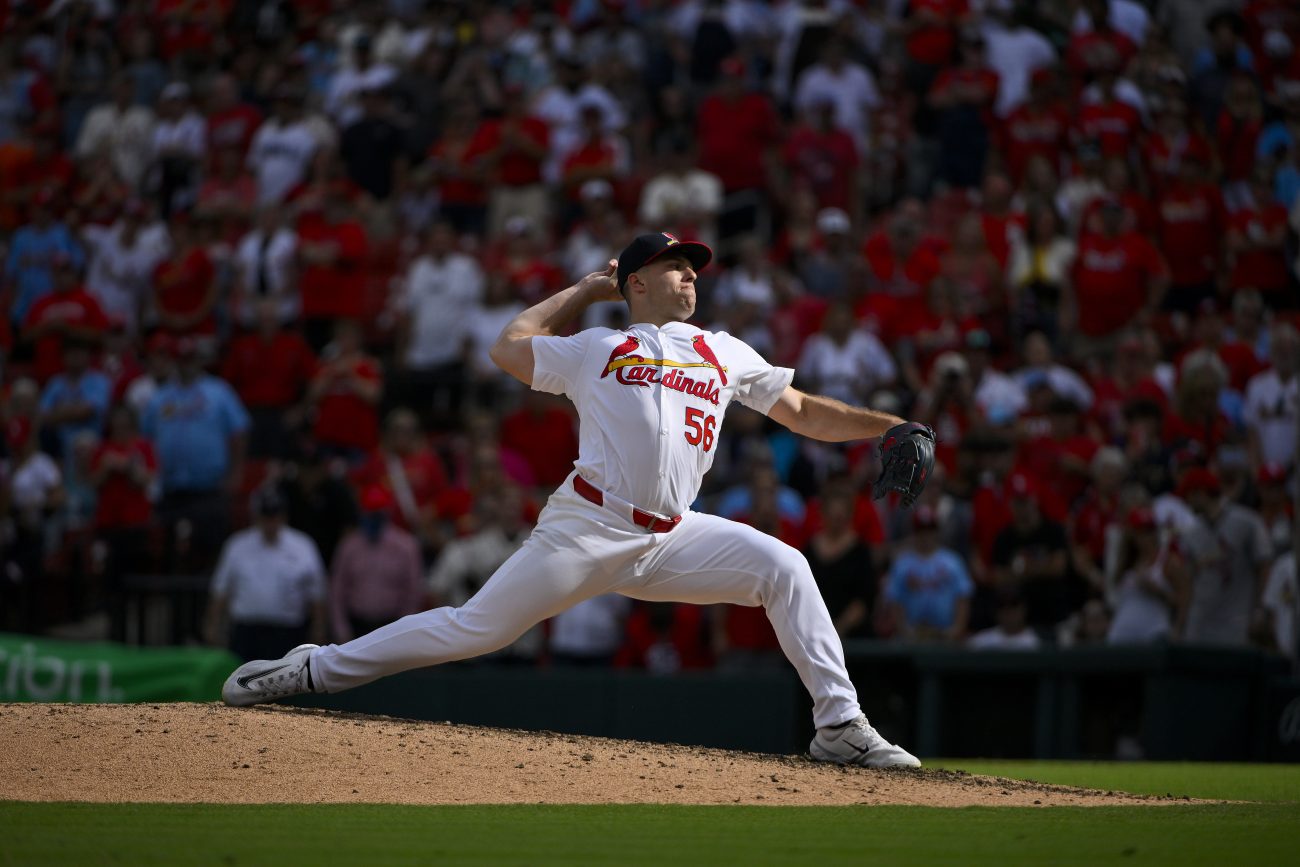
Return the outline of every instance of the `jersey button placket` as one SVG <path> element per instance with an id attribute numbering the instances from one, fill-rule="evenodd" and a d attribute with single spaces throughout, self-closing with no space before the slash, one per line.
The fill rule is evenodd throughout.
<path id="1" fill-rule="evenodd" d="M 656 452 L 657 462 L 657 478 L 661 480 L 665 478 L 664 464 L 667 452 L 670 447 L 667 439 L 669 427 L 665 404 L 668 391 L 659 384 L 654 384 L 654 388 L 657 396 L 659 434 Z M 663 337 L 661 333 L 656 333 L 656 357 L 666 359 L 668 355 L 666 348 L 667 341 Z M 665 366 L 659 369 L 660 380 L 670 369 Z"/>

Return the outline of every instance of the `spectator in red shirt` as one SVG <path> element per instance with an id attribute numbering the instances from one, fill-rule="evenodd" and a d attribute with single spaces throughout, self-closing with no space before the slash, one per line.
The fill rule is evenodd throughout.
<path id="1" fill-rule="evenodd" d="M 257 204 L 257 184 L 253 174 L 246 169 L 243 157 L 236 145 L 228 145 L 212 153 L 212 160 L 214 169 L 200 186 L 197 194 L 196 209 L 206 217 L 212 217 L 220 222 L 222 237 L 237 238 L 240 230 L 246 226 Z"/>
<path id="2" fill-rule="evenodd" d="M 1066 53 L 1066 65 L 1076 80 L 1081 80 L 1103 68 L 1123 69 L 1137 53 L 1137 47 L 1131 39 L 1113 26 L 1110 13 L 1111 5 L 1110 0 L 1083 0 L 1083 9 L 1089 20 L 1091 27 L 1082 31 L 1075 31 L 1070 38 Z"/>
<path id="3" fill-rule="evenodd" d="M 905 73 L 908 88 L 920 98 L 929 92 L 935 76 L 942 67 L 950 62 L 957 39 L 957 27 L 970 11 L 967 0 L 908 0 L 906 14 L 901 21 L 908 63 Z"/>
<path id="4" fill-rule="evenodd" d="M 700 167 L 720 178 L 727 193 L 745 190 L 767 190 L 774 161 L 774 150 L 780 138 L 779 119 L 771 99 L 764 93 L 747 90 L 745 64 L 735 57 L 722 61 L 717 89 L 700 103 L 697 113 L 697 132 Z"/>
<path id="5" fill-rule="evenodd" d="M 500 243 L 485 255 L 484 270 L 488 273 L 501 274 L 508 283 L 515 288 L 517 299 L 531 306 L 567 286 L 564 271 L 548 258 L 544 232 L 539 224 L 524 216 L 515 216 L 505 220 Z"/>
<path id="6" fill-rule="evenodd" d="M 563 482 L 572 470 L 578 454 L 578 440 L 575 422 L 568 408 L 543 392 L 525 391 L 523 407 L 502 419 L 499 434 L 500 446 L 521 455 L 531 468 L 537 486 L 553 489 Z"/>
<path id="7" fill-rule="evenodd" d="M 614 667 L 641 669 L 658 675 L 673 674 L 683 670 L 708 669 L 713 663 L 708 640 L 706 610 L 703 606 L 675 603 L 637 603 L 625 624 L 625 641 L 613 660 Z"/>
<path id="8" fill-rule="evenodd" d="M 814 103 L 800 124 L 791 131 L 783 150 L 783 161 L 791 183 L 809 189 L 815 198 L 819 208 L 835 207 L 847 212 L 855 223 L 861 217 L 862 197 L 859 193 L 858 176 L 859 159 L 854 141 L 849 134 L 835 125 L 835 103 L 828 98 Z"/>
<path id="9" fill-rule="evenodd" d="M 482 235 L 486 223 L 487 193 L 484 181 L 486 167 L 479 158 L 481 154 L 476 150 L 484 144 L 475 140 L 479 119 L 474 103 L 459 101 L 448 106 L 442 133 L 430 148 L 428 164 L 438 185 L 440 216 L 452 223 L 458 233 Z"/>
<path id="10" fill-rule="evenodd" d="M 1053 491 L 1068 505 L 1073 505 L 1087 487 L 1091 462 L 1100 444 L 1082 430 L 1080 407 L 1067 397 L 1053 398 L 1048 408 L 1048 429 L 1046 433 L 1022 443 L 1019 465 L 1046 487 Z"/>
<path id="11" fill-rule="evenodd" d="M 1103 447 L 1094 454 L 1089 466 L 1090 483 L 1079 506 L 1071 514 L 1067 527 L 1071 543 L 1071 561 L 1074 569 L 1096 593 L 1105 590 L 1105 560 L 1110 528 L 1118 523 L 1123 512 L 1120 496 L 1128 471 L 1128 464 L 1121 450 L 1113 447 Z"/>
<path id="12" fill-rule="evenodd" d="M 1129 161 L 1121 157 L 1109 157 L 1104 160 L 1102 176 L 1104 187 L 1103 193 L 1088 203 L 1083 210 L 1079 235 L 1100 232 L 1100 210 L 1108 199 L 1119 200 L 1124 213 L 1123 224 L 1126 230 L 1134 230 L 1147 237 L 1151 237 L 1157 229 L 1156 218 L 1149 198 L 1135 188 Z"/>
<path id="13" fill-rule="evenodd" d="M 1036 156 L 1044 158 L 1059 174 L 1062 160 L 1069 147 L 1068 138 L 1071 124 L 1069 111 L 1058 97 L 1055 73 L 1050 69 L 1039 69 L 1032 74 L 1028 100 L 1009 114 L 1002 123 L 999 148 L 1006 170 L 1015 186 L 1019 187 L 1023 181 L 1031 159 Z"/>
<path id="14" fill-rule="evenodd" d="M 1142 159 L 1154 192 L 1159 195 L 1170 185 L 1178 182 L 1184 163 L 1192 161 L 1201 167 L 1202 171 L 1210 166 L 1212 161 L 1212 152 L 1208 141 L 1189 126 L 1188 119 L 1188 109 L 1185 100 L 1167 98 L 1157 105 L 1155 128 L 1142 145 Z"/>
<path id="15" fill-rule="evenodd" d="M 223 73 L 212 79 L 208 96 L 207 133 L 209 152 L 215 154 L 226 148 L 233 148 L 242 162 L 254 135 L 263 120 L 263 115 L 258 109 L 240 99 L 238 82 L 234 75 Z"/>
<path id="16" fill-rule="evenodd" d="M 1239 69 L 1227 83 L 1223 105 L 1215 123 L 1215 135 L 1225 188 L 1225 197 L 1231 209 L 1248 202 L 1248 187 L 1256 161 L 1256 145 L 1264 126 L 1263 103 L 1257 86 L 1248 72 Z"/>
<path id="17" fill-rule="evenodd" d="M 357 473 L 357 482 L 363 486 L 375 485 L 391 493 L 396 505 L 391 517 L 396 525 L 415 534 L 425 549 L 437 546 L 441 540 L 437 502 L 448 486 L 446 472 L 442 463 L 423 437 L 417 415 L 408 409 L 395 409 L 386 417 L 383 443 Z"/>
<path id="18" fill-rule="evenodd" d="M 252 424 L 248 448 L 250 457 L 263 459 L 287 457 L 290 449 L 290 434 L 299 427 L 304 413 L 300 404 L 315 373 L 316 361 L 309 347 L 298 332 L 281 329 L 278 302 L 268 297 L 257 301 L 255 329 L 233 338 L 224 355 L 222 376 L 234 389 L 249 412 Z"/>
<path id="19" fill-rule="evenodd" d="M 21 335 L 23 341 L 34 344 L 35 377 L 42 384 L 63 370 L 63 340 L 70 338 L 85 342 L 96 343 L 108 332 L 109 322 L 95 298 L 87 292 L 78 279 L 73 261 L 64 254 L 55 254 L 52 260 L 53 292 L 32 305 L 23 324 Z"/>
<path id="20" fill-rule="evenodd" d="M 1168 275 L 1164 262 L 1152 244 L 1135 230 L 1124 230 L 1124 209 L 1118 200 L 1108 199 L 1100 212 L 1100 233 L 1082 236 L 1069 284 L 1062 296 L 1062 334 L 1075 333 L 1076 353 L 1082 357 L 1110 353 L 1122 329 L 1158 309 L 1168 282 Z"/>
<path id="21" fill-rule="evenodd" d="M 299 280 L 305 336 L 314 350 L 320 352 L 333 330 L 333 320 L 340 318 L 359 319 L 364 315 L 363 270 L 369 250 L 369 240 L 365 229 L 355 217 L 347 185 L 334 182 L 327 190 L 322 211 L 311 209 L 299 222 L 297 251 L 301 269 Z"/>
<path id="22" fill-rule="evenodd" d="M 604 181 L 614 188 L 616 201 L 620 197 L 619 186 L 630 167 L 627 143 L 619 134 L 607 131 L 603 106 L 597 101 L 587 101 L 579 104 L 583 137 L 577 148 L 566 156 L 561 166 L 561 181 L 570 205 L 569 222 L 578 212 L 581 188 L 589 181 Z"/>
<path id="23" fill-rule="evenodd" d="M 550 150 L 550 130 L 545 121 L 530 114 L 525 89 L 520 83 L 505 87 L 501 117 L 484 119 L 476 131 L 472 150 L 477 153 L 489 191 L 487 226 L 490 237 L 499 237 L 505 228 L 507 219 L 514 216 L 526 218 L 535 226 L 545 227 L 549 219 L 549 194 L 542 180 L 542 169 Z"/>
<path id="24" fill-rule="evenodd" d="M 1272 306 L 1295 307 L 1294 290 L 1290 290 L 1286 253 L 1288 211 L 1273 198 L 1270 180 L 1266 169 L 1261 167 L 1253 173 L 1248 195 L 1241 208 L 1229 216 L 1227 244 L 1231 265 L 1229 284 L 1234 290 L 1252 288 L 1260 291 Z"/>
<path id="25" fill-rule="evenodd" d="M 1157 200 L 1157 240 L 1170 270 L 1170 288 L 1163 305 L 1166 310 L 1191 312 L 1204 300 L 1216 298 L 1227 217 L 1219 188 L 1205 179 L 1203 164 L 1197 156 L 1188 151 L 1177 163 L 1177 171 Z"/>
<path id="26" fill-rule="evenodd" d="M 364 352 L 362 329 L 355 320 L 343 319 L 336 324 L 334 341 L 325 354 L 311 382 L 307 397 L 314 409 L 313 437 L 319 444 L 351 462 L 358 462 L 379 444 L 378 404 L 382 393 L 383 380 L 379 363 Z"/>
<path id="27" fill-rule="evenodd" d="M 1162 438 L 1166 446 L 1175 450 L 1196 443 L 1204 454 L 1212 454 L 1227 442 L 1232 432 L 1232 425 L 1219 407 L 1220 391 L 1229 384 L 1226 367 L 1211 350 L 1200 350 L 1189 355 L 1182 364 L 1174 409 L 1164 420 Z"/>
<path id="28" fill-rule="evenodd" d="M 92 481 L 97 491 L 95 522 L 96 536 L 106 549 L 105 586 L 110 616 L 110 639 L 121 642 L 126 640 L 125 593 L 122 583 L 124 576 L 147 569 L 148 534 L 152 512 L 150 492 L 157 469 L 157 459 L 152 444 L 138 433 L 134 412 L 126 404 L 119 404 L 109 413 L 106 439 L 98 448 L 92 460 Z"/>
<path id="29" fill-rule="evenodd" d="M 1097 71 L 1096 84 L 1098 93 L 1096 101 L 1082 105 L 1078 112 L 1075 125 L 1079 139 L 1096 141 L 1104 157 L 1117 157 L 1128 159 L 1132 150 L 1136 147 L 1142 127 L 1142 117 L 1134 106 L 1120 98 L 1116 89 L 1119 78 L 1119 67 L 1107 64 Z"/>
<path id="30" fill-rule="evenodd" d="M 1198 308 L 1190 346 L 1177 357 L 1175 364 L 1179 366 L 1193 352 L 1204 349 L 1214 353 L 1224 365 L 1228 376 L 1228 388 L 1243 394 L 1250 379 L 1268 367 L 1258 356 L 1254 346 L 1230 337 L 1218 304 L 1212 299 L 1206 299 Z"/>
<path id="31" fill-rule="evenodd" d="M 954 187 L 971 188 L 978 186 L 982 178 L 994 124 L 993 106 L 999 90 L 999 75 L 987 66 L 985 55 L 986 47 L 982 31 L 972 25 L 962 32 L 957 65 L 940 72 L 928 95 L 928 102 L 936 115 L 938 139 L 941 151 L 938 169 L 939 178 Z"/>
<path id="32" fill-rule="evenodd" d="M 174 213 L 169 221 L 173 246 L 173 253 L 157 266 L 153 276 L 155 308 L 160 328 L 173 336 L 214 337 L 216 330 L 215 309 L 218 293 L 215 266 L 204 245 L 190 214 Z"/>
<path id="33" fill-rule="evenodd" d="M 908 199 L 900 203 L 885 229 L 868 237 L 863 246 L 863 254 L 877 285 L 864 301 L 858 315 L 873 318 L 886 325 L 885 331 L 889 332 L 888 324 L 893 318 L 923 311 L 931 282 L 939 276 L 941 269 L 940 260 L 933 247 L 925 242 L 922 235 L 925 218 L 924 208 L 918 200 Z"/>

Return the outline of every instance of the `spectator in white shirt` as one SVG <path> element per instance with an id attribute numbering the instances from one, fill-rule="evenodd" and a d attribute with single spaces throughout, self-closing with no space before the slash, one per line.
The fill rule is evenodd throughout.
<path id="1" fill-rule="evenodd" d="M 631 609 L 632 600 L 619 594 L 611 593 L 587 599 L 555 616 L 550 623 L 550 649 L 552 661 L 558 665 L 572 667 L 604 667 L 610 665 L 623 641 L 625 621 Z"/>
<path id="2" fill-rule="evenodd" d="M 495 273 L 486 282 L 486 290 L 481 301 L 466 310 L 466 333 L 468 344 L 470 376 L 476 387 L 476 403 L 489 406 L 498 404 L 502 392 L 517 392 L 518 381 L 503 372 L 490 358 L 489 350 L 504 329 L 526 306 L 516 298 L 516 289 L 504 274 Z"/>
<path id="3" fill-rule="evenodd" d="M 765 316 L 771 313 L 777 302 L 777 278 L 762 242 L 755 235 L 745 235 L 734 242 L 737 255 L 737 263 L 720 276 L 714 293 L 715 303 L 718 307 L 725 308 L 741 303 L 753 305 Z"/>
<path id="4" fill-rule="evenodd" d="M 371 37 L 366 33 L 361 33 L 352 40 L 352 65 L 341 66 L 330 83 L 325 105 L 327 112 L 341 130 L 360 118 L 362 111 L 359 100 L 362 91 L 383 91 L 395 82 L 398 74 L 396 69 L 388 64 L 375 61 Z"/>
<path id="5" fill-rule="evenodd" d="M 716 243 L 717 218 L 723 206 L 723 189 L 721 181 L 717 176 L 696 167 L 695 152 L 689 140 L 679 139 L 670 144 L 670 152 L 665 159 L 664 170 L 652 178 L 643 189 L 639 207 L 639 216 L 646 228 L 661 231 L 671 231 L 683 237 L 690 237 L 712 246 Z"/>
<path id="6" fill-rule="evenodd" d="M 1069 398 L 1082 410 L 1090 410 L 1094 399 L 1093 391 L 1076 371 L 1054 362 L 1050 343 L 1042 333 L 1037 331 L 1029 334 L 1024 341 L 1023 353 L 1026 363 L 1015 375 L 1016 380 L 1027 390 L 1031 382 L 1043 380 L 1056 395 Z"/>
<path id="7" fill-rule="evenodd" d="M 123 322 L 130 334 L 136 331 L 143 305 L 152 290 L 152 279 L 155 268 L 169 254 L 170 241 L 164 225 L 151 219 L 149 206 L 142 201 L 134 200 L 127 203 L 119 220 L 110 226 L 86 223 L 79 232 L 87 250 L 86 289 L 96 299 L 108 317 Z"/>
<path id="8" fill-rule="evenodd" d="M 155 118 L 152 109 L 134 104 L 134 84 L 127 75 L 119 75 L 113 82 L 112 101 L 90 111 L 81 127 L 75 147 L 75 154 L 80 161 L 102 151 L 107 151 L 118 174 L 133 190 L 138 190 L 149 167 Z"/>
<path id="9" fill-rule="evenodd" d="M 276 92 L 273 115 L 259 127 L 250 146 L 247 163 L 257 177 L 259 204 L 276 203 L 282 201 L 289 192 L 303 181 L 319 145 L 318 140 L 302 117 L 302 96 L 288 87 Z"/>
<path id="10" fill-rule="evenodd" d="M 197 188 L 201 162 L 206 152 L 206 121 L 191 103 L 189 86 L 181 82 L 172 82 L 163 89 L 158 104 L 158 119 L 153 131 L 151 143 L 152 182 L 156 185 L 164 218 L 178 210 L 187 210 L 193 207 L 197 199 Z"/>
<path id="11" fill-rule="evenodd" d="M 864 153 L 869 139 L 869 120 L 871 112 L 880 105 L 882 100 L 872 75 L 864 66 L 848 60 L 843 42 L 836 38 L 828 40 L 822 51 L 820 62 L 810 66 L 799 75 L 794 94 L 794 109 L 802 115 L 809 115 L 819 105 L 828 101 L 834 104 L 836 125 L 853 137 L 860 153 Z"/>
<path id="12" fill-rule="evenodd" d="M 431 408 L 439 415 L 455 412 L 461 404 L 466 370 L 464 363 L 469 335 L 466 312 L 479 304 L 484 291 L 484 274 L 474 258 L 457 250 L 456 232 L 449 222 L 439 220 L 429 231 L 424 251 L 411 265 L 395 302 L 398 317 L 397 354 L 401 370 L 394 383 L 394 400 L 407 405 Z"/>
<path id="13" fill-rule="evenodd" d="M 239 241 L 234 252 L 235 276 L 235 315 L 240 324 L 252 328 L 256 319 L 257 302 L 263 298 L 273 298 L 277 303 L 281 324 L 291 323 L 298 318 L 301 306 L 296 267 L 297 235 L 289 224 L 284 210 L 269 203 L 259 210 L 255 225 Z"/>
<path id="14" fill-rule="evenodd" d="M 1247 385 L 1243 412 L 1252 462 L 1256 467 L 1269 464 L 1290 468 L 1296 461 L 1297 429 L 1300 424 L 1300 336 L 1294 326 L 1282 324 L 1273 328 L 1270 341 L 1271 368 L 1253 376 Z"/>
<path id="15" fill-rule="evenodd" d="M 1271 570 L 1261 596 L 1259 620 L 1256 631 L 1264 646 L 1270 647 L 1295 662 L 1300 656 L 1300 583 L 1297 579 L 1297 558 L 1289 554 L 1278 559 Z M 1300 533 L 1300 526 L 1295 532 Z"/>
<path id="16" fill-rule="evenodd" d="M 996 625 L 975 633 L 969 637 L 966 643 L 971 649 L 984 650 L 1034 651 L 1040 647 L 1041 639 L 1027 624 L 1028 607 L 1021 592 L 1015 586 L 999 590 L 996 609 Z"/>
<path id="17" fill-rule="evenodd" d="M 966 334 L 963 354 L 969 366 L 970 377 L 974 387 L 975 404 L 984 418 L 996 424 L 1017 417 L 1027 406 L 1027 397 L 1021 383 L 992 366 L 991 351 L 991 335 L 983 329 L 975 329 Z"/>
<path id="18" fill-rule="evenodd" d="M 229 621 L 227 645 L 241 659 L 277 658 L 299 643 L 324 643 L 326 622 L 326 587 L 324 566 L 315 544 L 308 535 L 286 526 L 285 503 L 277 488 L 268 484 L 254 493 L 252 503 L 255 525 L 232 535 L 224 546 L 212 581 L 204 635 L 211 644 L 219 644 L 225 623 Z"/>
<path id="19" fill-rule="evenodd" d="M 626 126 L 626 113 L 622 104 L 604 86 L 588 80 L 584 61 L 576 55 L 568 55 L 560 58 L 556 68 L 557 81 L 540 92 L 534 102 L 531 114 L 544 120 L 550 128 L 551 148 L 547 162 L 543 168 L 543 177 L 549 183 L 559 182 L 564 161 L 580 146 L 585 136 L 582 118 L 582 107 L 586 105 L 599 106 L 606 133 L 616 134 Z"/>
<path id="20" fill-rule="evenodd" d="M 856 328 L 851 307 L 844 303 L 835 303 L 826 312 L 821 332 L 810 337 L 804 346 L 797 368 L 811 390 L 856 406 L 866 405 L 872 393 L 893 383 L 897 375 L 897 366 L 879 339 L 869 332 Z"/>
<path id="21" fill-rule="evenodd" d="M 1006 117 L 1027 99 L 1031 74 L 1038 69 L 1053 66 L 1057 61 L 1057 52 L 1044 34 L 1025 24 L 1026 10 L 1017 10 L 1012 0 L 990 0 L 986 13 L 984 31 L 988 66 L 999 75 L 999 88 L 994 110 L 998 117 Z"/>
<path id="22" fill-rule="evenodd" d="M 531 530 L 522 520 L 523 498 L 518 488 L 508 485 L 476 498 L 474 507 L 479 529 L 472 535 L 454 538 L 443 547 L 429 572 L 427 587 L 435 606 L 460 606 L 473 596 L 501 565 L 519 549 Z M 512 644 L 483 658 L 494 661 L 533 661 L 540 651 L 544 640 L 542 626 L 532 627 Z"/>
<path id="23" fill-rule="evenodd" d="M 1147 30 L 1150 24 L 1150 15 L 1143 5 L 1133 0 L 1107 0 L 1109 22 L 1114 29 L 1122 33 L 1140 47 L 1144 44 Z M 1085 5 L 1081 5 L 1073 18 L 1072 29 L 1073 33 L 1087 33 L 1093 31 L 1093 19 Z"/>

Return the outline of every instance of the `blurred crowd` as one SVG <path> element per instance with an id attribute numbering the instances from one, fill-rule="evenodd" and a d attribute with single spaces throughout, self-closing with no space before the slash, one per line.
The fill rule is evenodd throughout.
<path id="1" fill-rule="evenodd" d="M 1300 359 L 1297 231 L 1300 227 L 1300 7 L 1289 0 L 678 0 L 465 3 L 442 0 L 0 0 L 0 355 L 3 407 L 0 629 L 39 632 L 102 610 L 114 639 L 141 639 L 126 604 L 141 576 L 210 576 L 210 606 L 182 635 L 273 658 L 299 639 L 342 641 L 425 606 L 463 603 L 518 546 L 577 454 L 576 420 L 567 401 L 528 391 L 491 365 L 486 349 L 514 314 L 606 264 L 638 230 L 668 230 L 712 244 L 718 256 L 699 281 L 698 325 L 737 334 L 809 390 L 930 423 L 939 434 L 939 467 L 915 510 L 871 499 L 876 444 L 806 442 L 740 406 L 731 409 L 697 508 L 750 523 L 805 551 L 842 636 L 1003 648 L 1171 641 L 1270 648 L 1295 658 L 1300 618 L 1294 546 Z M 492 658 L 499 662 L 631 666 L 656 671 L 783 664 L 762 609 L 639 604 L 601 596 L 547 622 Z M 574 327 L 624 324 L 624 305 L 600 304 Z"/>

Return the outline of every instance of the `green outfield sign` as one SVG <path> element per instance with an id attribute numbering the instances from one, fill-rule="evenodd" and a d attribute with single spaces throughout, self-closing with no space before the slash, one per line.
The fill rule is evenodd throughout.
<path id="1" fill-rule="evenodd" d="M 0 632 L 0 702 L 24 702 L 118 703 L 160 701 L 211 701 L 219 699 L 222 683 L 240 660 L 227 651 L 208 648 L 141 648 L 106 642 L 79 642 L 57 641 Z"/>

